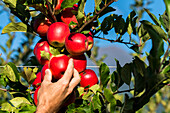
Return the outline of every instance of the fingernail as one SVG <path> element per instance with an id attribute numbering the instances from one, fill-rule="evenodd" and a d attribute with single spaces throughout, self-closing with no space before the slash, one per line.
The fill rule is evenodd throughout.
<path id="1" fill-rule="evenodd" d="M 46 69 L 45 72 L 45 74 L 48 74 L 49 73 L 49 69 Z"/>

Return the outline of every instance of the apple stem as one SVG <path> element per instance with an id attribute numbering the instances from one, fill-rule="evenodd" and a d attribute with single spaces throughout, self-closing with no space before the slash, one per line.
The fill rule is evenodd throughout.
<path id="1" fill-rule="evenodd" d="M 49 10 L 48 10 L 51 17 L 53 18 L 54 22 L 57 22 L 57 20 L 54 14 L 53 13 L 52 9 L 48 0 L 46 0 L 47 4 Z"/>
<path id="2" fill-rule="evenodd" d="M 99 14 L 105 10 L 108 6 L 114 2 L 118 1 L 116 0 L 112 0 L 107 4 L 98 12 L 96 12 L 96 13 L 90 20 L 85 23 L 79 28 L 78 32 L 80 32 L 89 24 L 93 22 L 93 20 L 95 20 Z"/>

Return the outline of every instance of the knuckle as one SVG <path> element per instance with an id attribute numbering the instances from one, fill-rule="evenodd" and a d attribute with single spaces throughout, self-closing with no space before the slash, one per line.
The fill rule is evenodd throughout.
<path id="1" fill-rule="evenodd" d="M 62 83 L 63 88 L 64 87 L 68 87 L 69 83 L 70 82 L 64 81 Z"/>

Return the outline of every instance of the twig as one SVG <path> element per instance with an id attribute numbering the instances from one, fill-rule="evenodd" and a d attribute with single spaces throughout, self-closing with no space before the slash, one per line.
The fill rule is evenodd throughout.
<path id="1" fill-rule="evenodd" d="M 21 92 L 19 91 L 13 90 L 9 90 L 1 88 L 0 89 L 1 91 L 8 92 Z M 36 92 L 34 91 L 24 91 L 21 93 L 27 93 L 34 94 Z"/>
<path id="2" fill-rule="evenodd" d="M 48 9 L 49 13 L 54 20 L 56 23 L 57 21 L 57 20 L 54 14 L 53 13 L 52 9 L 48 0 L 46 0 L 47 4 L 49 11 Z"/>
<path id="3" fill-rule="evenodd" d="M 129 92 L 135 89 L 130 89 L 128 90 L 118 91 L 113 93 L 113 95 L 120 93 Z"/>
<path id="4" fill-rule="evenodd" d="M 164 69 L 161 69 L 161 67 L 165 60 L 168 55 L 169 49 L 170 49 L 170 45 L 168 45 L 168 47 L 163 58 L 162 63 L 161 61 L 159 68 L 159 72 L 160 72 Z"/>
<path id="5" fill-rule="evenodd" d="M 139 46 L 140 48 L 140 45 L 135 44 L 128 42 L 124 42 L 121 40 L 119 40 L 119 38 L 116 40 L 112 40 L 100 37 L 96 36 L 92 36 L 95 38 L 101 39 L 104 40 L 112 42 L 110 43 L 117 42 L 122 43 L 127 45 L 127 44 L 135 46 Z"/>
<path id="6" fill-rule="evenodd" d="M 107 4 L 98 12 L 88 21 L 79 28 L 78 32 L 81 32 L 86 26 L 92 22 L 93 22 L 94 18 L 95 20 L 99 14 L 105 10 L 108 6 L 114 2 L 118 1 L 116 0 L 112 0 Z"/>

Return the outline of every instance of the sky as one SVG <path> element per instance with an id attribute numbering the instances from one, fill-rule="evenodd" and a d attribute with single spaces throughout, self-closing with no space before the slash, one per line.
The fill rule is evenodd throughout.
<path id="1" fill-rule="evenodd" d="M 118 0 L 118 1 L 112 4 L 111 6 L 115 8 L 117 10 L 113 13 L 115 13 L 119 15 L 123 15 L 123 19 L 124 17 L 125 19 L 132 10 L 131 8 L 130 10 L 130 5 L 134 3 L 134 0 Z M 151 9 L 151 11 L 157 18 L 159 14 L 163 14 L 163 13 L 165 10 L 165 8 L 163 0 L 151 0 L 154 2 L 147 7 L 147 8 Z M 133 52 L 127 48 L 124 44 L 115 43 L 111 43 L 107 41 L 99 40 L 95 39 L 95 41 L 99 41 L 100 42 L 96 44 L 101 47 L 113 46 L 121 48 L 128 52 Z M 2 28 L 6 26 L 9 22 L 9 21 L 7 13 L 1 13 L 0 16 L 0 27 Z M 21 34 L 22 33 L 16 33 L 16 37 L 17 37 L 14 41 L 14 43 L 12 47 L 12 49 L 15 49 L 19 47 L 19 43 L 25 40 Z M 94 4 L 93 0 L 86 0 L 88 1 L 87 4 L 88 7 L 86 7 L 85 12 L 88 12 L 93 9 L 92 8 Z M 8 39 L 7 35 L 2 35 L 0 34 L 0 45 L 4 46 L 6 41 L 8 40 Z M 147 19 L 147 20 L 151 21 L 151 20 L 147 14 L 145 13 L 143 17 L 143 19 Z M 108 32 L 111 34 L 106 37 L 115 37 L 115 33 L 111 32 Z M 33 47 L 40 38 L 38 37 L 33 41 L 35 42 L 33 46 L 31 47 Z M 0 8 L 0 12 L 2 10 L 1 6 Z M 2 29 L 0 29 L 0 33 L 2 32 Z M 0 48 L 0 53 L 2 53 L 2 51 Z M 2 56 L 3 57 L 5 57 L 4 53 Z M 126 37 L 128 37 L 128 35 L 123 36 Z M 103 17 L 101 20 L 104 19 Z M 147 47 L 146 49 L 148 49 Z"/>

